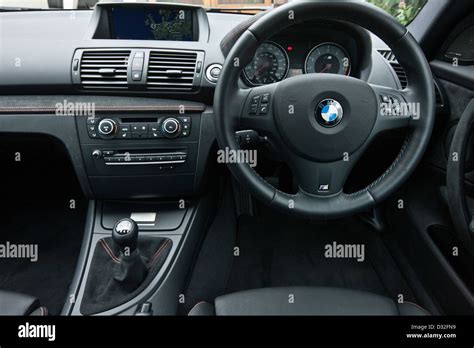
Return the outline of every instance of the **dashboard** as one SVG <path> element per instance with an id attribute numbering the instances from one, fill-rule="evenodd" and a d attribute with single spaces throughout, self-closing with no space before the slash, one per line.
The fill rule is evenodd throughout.
<path id="1" fill-rule="evenodd" d="M 240 35 L 239 28 L 246 28 L 252 23 L 253 15 L 208 12 L 199 6 L 152 3 L 99 3 L 93 11 L 0 12 L 2 52 L 0 63 L 0 129 L 4 132 L 35 133 L 48 134 L 61 140 L 68 149 L 83 190 L 89 197 L 107 199 L 152 198 L 193 195 L 203 187 L 211 150 L 215 143 L 213 105 L 213 97 L 220 70 L 232 46 Z M 319 19 L 309 22 L 295 24 L 278 32 L 259 47 L 252 62 L 244 68 L 239 83 L 242 88 L 271 83 L 303 74 L 330 73 L 350 76 L 394 88 L 398 86 L 397 76 L 386 59 L 378 51 L 389 49 L 378 39 L 360 28 L 342 22 Z M 92 114 L 67 114 L 74 117 L 58 117 L 57 105 L 61 105 L 63 111 L 78 105 L 87 111 L 91 106 Z"/>

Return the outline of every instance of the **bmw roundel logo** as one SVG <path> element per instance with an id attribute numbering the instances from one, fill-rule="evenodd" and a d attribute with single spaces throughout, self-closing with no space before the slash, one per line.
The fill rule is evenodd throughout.
<path id="1" fill-rule="evenodd" d="M 315 112 L 316 119 L 321 126 L 328 127 L 332 127 L 338 124 L 342 120 L 343 114 L 343 109 L 340 103 L 333 99 L 329 98 L 321 101 L 317 106 Z"/>

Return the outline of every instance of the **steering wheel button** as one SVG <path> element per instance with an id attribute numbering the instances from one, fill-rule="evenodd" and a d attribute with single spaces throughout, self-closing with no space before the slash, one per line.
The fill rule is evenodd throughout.
<path id="1" fill-rule="evenodd" d="M 251 104 L 258 104 L 260 100 L 261 96 L 259 95 L 252 97 L 251 102 Z"/>
<path id="2" fill-rule="evenodd" d="M 249 113 L 252 114 L 257 114 L 258 106 L 256 105 L 250 105 L 249 109 Z"/>
<path id="3" fill-rule="evenodd" d="M 262 95 L 261 99 L 261 103 L 265 103 L 264 104 L 268 103 L 270 99 L 270 94 L 268 93 L 266 93 Z"/>
<path id="4" fill-rule="evenodd" d="M 267 114 L 268 110 L 268 106 L 266 105 L 261 105 L 258 112 L 260 114 Z"/>

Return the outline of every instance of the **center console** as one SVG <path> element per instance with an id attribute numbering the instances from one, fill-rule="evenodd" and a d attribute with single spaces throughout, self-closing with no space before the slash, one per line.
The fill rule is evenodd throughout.
<path id="1" fill-rule="evenodd" d="M 213 166 L 209 159 L 215 139 L 212 110 L 203 103 L 190 100 L 206 101 L 202 97 L 206 54 L 203 44 L 208 41 L 207 13 L 201 7 L 173 4 L 151 3 L 101 3 L 96 6 L 90 23 L 87 43 L 75 49 L 70 68 L 72 84 L 81 94 L 80 104 L 75 105 L 75 120 L 81 153 L 91 198 L 85 235 L 79 264 L 72 287 L 75 301 L 65 307 L 64 314 L 76 315 L 115 314 L 150 315 L 155 314 L 176 314 L 178 296 L 182 293 L 196 247 L 207 227 L 208 221 L 215 207 L 215 191 L 205 190 L 204 180 L 207 167 Z"/>

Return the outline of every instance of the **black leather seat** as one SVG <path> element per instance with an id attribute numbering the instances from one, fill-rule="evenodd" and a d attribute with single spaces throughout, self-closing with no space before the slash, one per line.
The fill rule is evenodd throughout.
<path id="1" fill-rule="evenodd" d="M 48 314 L 46 307 L 41 307 L 38 299 L 34 297 L 24 294 L 10 291 L 0 290 L 0 315 L 13 316 L 43 316 Z"/>
<path id="2" fill-rule="evenodd" d="M 214 305 L 206 302 L 201 302 L 194 306 L 188 315 L 430 315 L 427 311 L 414 303 L 406 302 L 399 304 L 389 298 L 372 293 L 348 289 L 324 287 L 280 287 L 278 288 L 268 288 L 256 289 L 233 293 L 216 298 Z"/>

